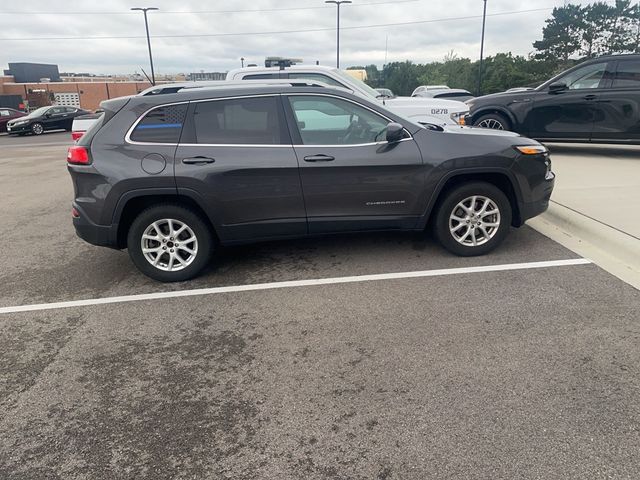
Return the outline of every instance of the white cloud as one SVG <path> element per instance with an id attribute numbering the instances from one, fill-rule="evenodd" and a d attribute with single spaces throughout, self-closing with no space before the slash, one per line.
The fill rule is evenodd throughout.
<path id="1" fill-rule="evenodd" d="M 223 2 L 204 2 L 197 0 L 183 0 L 176 5 L 175 0 L 110 0 L 92 1 L 70 0 L 31 0 L 24 4 L 3 2 L 0 12 L 0 38 L 84 37 L 89 36 L 144 36 L 144 24 L 141 12 L 130 14 L 129 9 L 134 6 L 157 6 L 161 11 L 149 13 L 151 35 L 197 35 L 313 29 L 333 29 L 335 25 L 335 7 L 325 5 L 323 0 L 235 0 Z M 443 21 L 452 17 L 481 16 L 483 0 L 421 0 L 361 6 L 356 4 L 381 2 L 385 0 L 354 0 L 354 6 L 342 6 L 341 63 L 343 67 L 356 64 L 384 64 L 385 43 L 388 36 L 388 61 L 412 60 L 419 63 L 441 59 L 453 49 L 458 55 L 475 59 L 479 53 L 481 18 Z M 276 55 L 302 58 L 309 63 L 319 60 L 323 64 L 335 64 L 335 30 L 287 34 L 199 37 L 151 38 L 157 73 L 172 73 L 196 71 L 223 71 L 240 66 L 240 56 L 248 62 L 261 64 L 266 56 Z M 79 71 L 97 73 L 129 73 L 148 66 L 148 57 L 145 38 L 129 39 L 71 40 L 0 40 L 0 68 L 5 68 L 7 62 L 28 61 L 59 64 L 61 71 Z M 487 55 L 508 51 L 525 55 L 532 51 L 532 42 L 540 38 L 543 25 L 553 6 L 563 4 L 562 0 L 548 0 L 538 3 L 522 0 L 489 0 L 485 49 Z M 221 10 L 289 8 L 321 7 L 313 9 L 243 13 L 168 13 Z M 360 29 L 349 29 L 357 26 L 422 21 L 441 20 L 428 23 Z M 549 7 L 543 11 L 497 16 L 491 14 Z M 72 12 L 68 15 L 51 15 L 44 12 Z M 19 16 L 1 12 L 25 12 Z M 103 12 L 120 12 L 124 14 L 108 15 Z"/>

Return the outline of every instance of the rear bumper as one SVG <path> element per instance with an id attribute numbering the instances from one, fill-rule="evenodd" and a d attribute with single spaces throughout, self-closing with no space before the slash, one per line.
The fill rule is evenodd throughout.
<path id="1" fill-rule="evenodd" d="M 81 209 L 73 202 L 73 207 L 79 212 L 80 216 L 78 217 L 73 217 L 73 224 L 77 235 L 83 240 L 93 245 L 119 249 L 117 238 L 118 224 L 106 225 L 98 225 L 90 221 Z"/>

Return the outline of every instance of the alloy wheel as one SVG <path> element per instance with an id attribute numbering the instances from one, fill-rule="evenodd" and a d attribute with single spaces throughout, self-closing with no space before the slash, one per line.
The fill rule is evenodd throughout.
<path id="1" fill-rule="evenodd" d="M 477 126 L 485 128 L 500 130 L 504 130 L 504 125 L 498 120 L 492 118 L 488 118 L 479 122 Z"/>
<path id="2" fill-rule="evenodd" d="M 43 133 L 44 130 L 42 125 L 38 123 L 37 123 L 32 126 L 32 131 L 35 135 L 39 135 Z"/>
<path id="3" fill-rule="evenodd" d="M 449 230 L 454 239 L 460 244 L 473 247 L 485 244 L 493 238 L 498 231 L 500 225 L 501 217 L 499 209 L 496 203 L 488 197 L 477 195 L 475 196 L 467 197 L 456 205 L 451 213 L 449 220 Z"/>
<path id="4" fill-rule="evenodd" d="M 174 219 L 162 219 L 153 222 L 145 229 L 141 239 L 142 252 L 146 260 L 157 269 L 165 271 L 179 271 L 190 265 L 196 258 L 198 251 L 198 240 L 193 230 L 184 222 Z"/>

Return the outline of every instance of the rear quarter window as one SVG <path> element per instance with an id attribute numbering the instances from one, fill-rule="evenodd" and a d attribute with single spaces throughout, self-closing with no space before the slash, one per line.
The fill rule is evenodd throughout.
<path id="1" fill-rule="evenodd" d="M 131 140 L 136 142 L 153 143 L 178 143 L 182 129 L 187 109 L 187 104 L 162 106 L 154 109 L 149 112 L 138 122 L 130 136 Z"/>

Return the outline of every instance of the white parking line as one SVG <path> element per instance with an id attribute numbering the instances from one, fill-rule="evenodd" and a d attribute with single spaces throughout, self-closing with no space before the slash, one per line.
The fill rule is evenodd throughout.
<path id="1" fill-rule="evenodd" d="M 470 267 L 416 271 L 365 275 L 290 281 L 218 287 L 186 290 L 110 297 L 38 304 L 4 307 L 0 308 L 0 314 L 67 308 L 161 299 L 250 291 L 349 283 L 386 280 L 441 276 L 476 273 L 545 268 L 591 264 L 590 260 L 583 258 L 572 259 Z"/>

